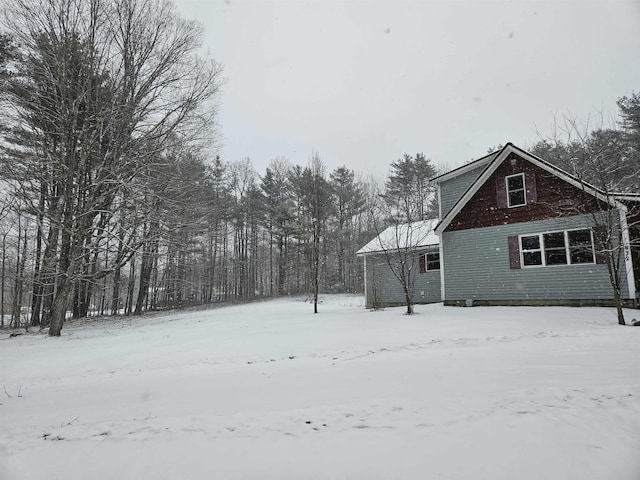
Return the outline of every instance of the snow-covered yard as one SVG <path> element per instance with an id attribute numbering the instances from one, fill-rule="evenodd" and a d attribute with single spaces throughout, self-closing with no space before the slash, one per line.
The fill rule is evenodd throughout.
<path id="1" fill-rule="evenodd" d="M 282 300 L 195 312 L 69 324 L 58 339 L 35 334 L 0 340 L 0 455 L 0 479 L 332 479 L 602 479 L 637 480 L 640 476 L 640 328 L 618 327 L 613 308 L 447 308 L 440 305 L 418 306 L 416 316 L 403 316 L 401 308 L 372 313 L 363 309 L 360 297 L 325 297 L 318 316 L 301 300 Z M 628 310 L 628 318 L 640 318 L 639 311 Z"/>

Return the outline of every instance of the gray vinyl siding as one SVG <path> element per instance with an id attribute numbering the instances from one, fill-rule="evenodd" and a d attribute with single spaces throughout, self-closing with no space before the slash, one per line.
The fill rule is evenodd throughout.
<path id="1" fill-rule="evenodd" d="M 381 306 L 402 305 L 406 302 L 402 285 L 393 273 L 383 253 L 379 255 L 369 255 L 365 258 L 367 263 L 366 270 L 366 306 L 371 307 L 374 303 L 374 295 L 377 295 L 378 302 Z M 412 268 L 413 282 L 413 304 L 441 302 L 440 277 L 440 270 L 431 270 L 420 274 L 418 255 L 427 251 L 416 253 Z M 432 253 L 439 250 L 427 250 Z"/>
<path id="2" fill-rule="evenodd" d="M 457 176 L 449 180 L 443 181 L 440 184 L 440 188 L 441 214 L 440 218 L 444 218 L 448 212 L 449 212 L 471 185 L 480 175 L 487 165 L 483 165 L 479 167 Z"/>
<path id="3" fill-rule="evenodd" d="M 511 269 L 509 259 L 508 236 L 539 233 L 577 228 L 587 228 L 592 224 L 587 215 L 562 218 L 458 231 L 444 232 L 441 238 L 444 249 L 441 265 L 445 270 L 445 301 L 464 301 L 468 299 L 493 301 L 546 300 L 587 300 L 612 299 L 612 292 L 606 265 L 600 264 L 569 265 L 515 269 Z M 629 298 L 626 275 L 624 275 L 622 289 L 623 298 Z"/>

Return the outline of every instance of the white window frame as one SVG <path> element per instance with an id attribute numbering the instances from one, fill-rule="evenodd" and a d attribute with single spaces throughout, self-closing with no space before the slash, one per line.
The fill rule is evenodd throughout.
<path id="1" fill-rule="evenodd" d="M 545 259 L 542 233 L 535 233 L 531 234 L 520 235 L 518 240 L 519 242 L 518 246 L 519 250 L 520 260 L 520 264 L 522 268 L 537 268 L 546 266 L 545 263 Z M 540 252 L 541 258 L 541 265 L 525 265 L 524 258 L 524 254 L 530 252 Z M 535 249 L 523 249 L 522 238 L 524 237 L 538 237 L 538 242 L 539 248 Z"/>
<path id="2" fill-rule="evenodd" d="M 513 208 L 527 205 L 526 180 L 524 173 L 517 173 L 519 174 L 510 175 L 505 177 L 505 187 L 507 199 L 507 204 L 508 208 Z M 511 199 L 510 192 L 519 192 L 521 189 L 511 190 L 509 188 L 509 178 L 520 177 L 522 178 L 522 183 L 523 187 L 522 187 L 524 203 L 517 204 L 511 205 Z"/>
<path id="3" fill-rule="evenodd" d="M 430 271 L 439 271 L 440 267 L 436 269 L 437 268 L 429 268 L 429 264 L 428 257 L 430 255 L 437 255 L 438 257 L 438 263 L 440 266 L 440 256 L 439 252 L 430 252 L 424 254 L 425 258 L 425 269 L 427 272 Z"/>
<path id="4" fill-rule="evenodd" d="M 593 232 L 592 228 L 573 228 L 575 229 L 548 231 L 539 233 L 523 234 L 518 236 L 518 244 L 520 259 L 520 264 L 522 269 L 549 267 L 561 267 L 581 265 L 592 265 L 596 263 L 596 255 Z M 569 232 L 588 230 L 590 234 L 592 258 L 592 262 L 576 263 L 571 263 L 571 249 L 569 243 Z M 544 235 L 563 232 L 564 238 L 564 244 L 565 254 L 567 262 L 562 264 L 547 265 L 546 260 L 546 253 L 544 245 Z M 524 253 L 529 252 L 537 252 L 538 250 L 541 254 L 541 265 L 526 265 L 524 261 Z M 539 240 L 539 249 L 522 249 L 522 237 L 535 237 L 536 235 Z"/>

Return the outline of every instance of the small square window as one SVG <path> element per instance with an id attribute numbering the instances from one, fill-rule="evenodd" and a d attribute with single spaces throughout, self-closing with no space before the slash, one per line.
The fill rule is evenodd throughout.
<path id="1" fill-rule="evenodd" d="M 427 271 L 432 270 L 440 270 L 440 264 L 439 253 L 430 253 L 426 254 L 426 269 Z"/>

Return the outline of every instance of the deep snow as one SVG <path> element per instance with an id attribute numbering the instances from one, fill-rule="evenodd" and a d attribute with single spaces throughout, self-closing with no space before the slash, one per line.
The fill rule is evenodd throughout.
<path id="1" fill-rule="evenodd" d="M 416 316 L 404 316 L 402 307 L 374 313 L 363 309 L 361 297 L 325 297 L 318 316 L 302 300 L 288 299 L 195 312 L 152 316 L 139 319 L 96 320 L 67 324 L 60 339 L 34 334 L 0 340 L 0 406 L 0 479 L 329 479 L 603 479 L 638 480 L 640 474 L 640 328 L 618 327 L 613 308 L 444 307 L 440 305 L 416 306 Z M 627 310 L 629 320 L 640 312 Z"/>

